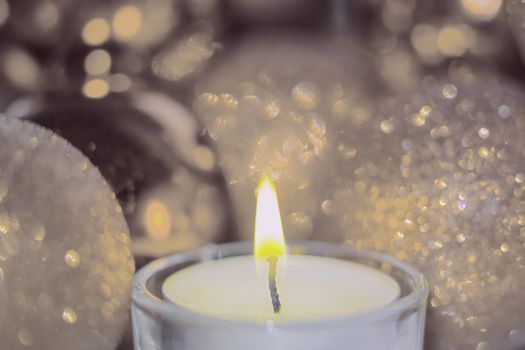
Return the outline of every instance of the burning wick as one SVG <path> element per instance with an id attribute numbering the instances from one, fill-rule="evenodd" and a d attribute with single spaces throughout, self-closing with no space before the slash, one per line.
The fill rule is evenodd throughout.
<path id="1" fill-rule="evenodd" d="M 281 304 L 277 288 L 276 277 L 276 268 L 278 259 L 275 255 L 271 255 L 267 260 L 269 264 L 269 286 L 274 313 L 277 314 L 279 313 L 281 308 Z"/>
<path id="2" fill-rule="evenodd" d="M 281 309 L 281 303 L 277 288 L 276 278 L 277 262 L 281 256 L 284 264 L 286 257 L 286 245 L 284 237 L 276 189 L 274 183 L 267 177 L 263 177 L 260 182 L 257 193 L 257 201 L 255 223 L 254 256 L 262 262 L 265 260 L 269 263 L 269 287 L 274 314 L 278 315 Z"/>

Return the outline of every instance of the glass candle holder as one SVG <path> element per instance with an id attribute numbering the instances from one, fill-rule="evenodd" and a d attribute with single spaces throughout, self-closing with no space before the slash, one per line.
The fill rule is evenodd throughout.
<path id="1" fill-rule="evenodd" d="M 374 252 L 355 249 L 344 245 L 316 242 L 295 243 L 288 246 L 289 255 L 310 255 L 347 260 L 377 269 L 393 278 L 400 286 L 400 297 L 382 308 L 334 319 L 277 324 L 272 322 L 262 323 L 223 319 L 194 312 L 164 299 L 162 291 L 163 284 L 167 277 L 179 270 L 205 261 L 252 254 L 253 247 L 252 243 L 243 242 L 208 246 L 194 251 L 177 254 L 156 260 L 142 268 L 137 274 L 133 291 L 132 315 L 135 350 L 226 350 L 245 349 L 260 350 L 267 349 L 288 350 L 292 349 L 311 350 L 365 349 L 370 350 L 421 350 L 423 345 L 425 317 L 428 292 L 428 284 L 423 275 L 410 266 L 391 257 Z"/>

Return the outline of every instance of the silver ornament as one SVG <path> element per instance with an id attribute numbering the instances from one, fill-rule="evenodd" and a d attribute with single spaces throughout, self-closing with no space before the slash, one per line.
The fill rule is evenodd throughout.
<path id="1" fill-rule="evenodd" d="M 121 209 L 112 192 L 96 168 L 78 151 L 58 136 L 40 127 L 14 119 L 0 118 L 0 138 L 2 142 L 0 149 L 0 337 L 4 349 L 62 349 L 71 348 L 89 350 L 115 348 L 127 321 L 134 264 L 129 244 L 129 234 Z"/>
<path id="2" fill-rule="evenodd" d="M 377 106 L 388 105 L 388 112 L 375 114 L 369 121 L 366 129 L 346 131 L 357 156 L 350 161 L 342 159 L 340 167 L 344 171 L 331 182 L 333 186 L 327 192 L 327 199 L 334 208 L 324 221 L 337 220 L 340 229 L 346 232 L 347 244 L 382 251 L 415 265 L 426 275 L 431 287 L 426 340 L 429 349 L 498 348 L 514 335 L 523 333 L 525 299 L 522 292 L 525 287 L 522 277 L 525 270 L 525 173 L 524 160 L 525 106 L 523 102 L 525 94 L 521 88 L 499 77 L 460 66 L 452 68 L 448 77 L 438 79 L 426 78 L 420 90 L 405 99 L 379 99 Z"/>

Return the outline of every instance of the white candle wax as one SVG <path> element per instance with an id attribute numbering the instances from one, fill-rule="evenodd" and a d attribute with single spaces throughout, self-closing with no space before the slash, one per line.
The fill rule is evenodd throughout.
<path id="1" fill-rule="evenodd" d="M 271 320 L 276 323 L 299 322 L 312 322 L 318 320 L 333 319 L 380 308 L 390 303 L 400 296 L 400 286 L 393 278 L 380 271 L 364 265 L 344 260 L 315 256 L 292 255 L 280 260 L 277 266 L 277 284 L 282 306 L 278 319 L 274 314 L 268 287 L 268 264 L 263 261 L 256 264 L 253 256 L 240 256 L 208 261 L 179 270 L 166 279 L 162 288 L 164 296 L 172 302 L 191 311 L 219 318 L 264 323 Z"/>

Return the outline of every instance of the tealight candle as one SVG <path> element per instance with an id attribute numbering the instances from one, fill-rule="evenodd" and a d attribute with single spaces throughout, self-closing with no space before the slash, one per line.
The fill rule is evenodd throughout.
<path id="1" fill-rule="evenodd" d="M 291 246 L 287 252 L 280 218 L 276 190 L 266 178 L 259 187 L 256 217 L 255 242 L 251 256 L 243 243 L 209 247 L 193 252 L 183 253 L 153 262 L 142 269 L 137 275 L 133 297 L 133 325 L 136 350 L 156 349 L 163 350 L 233 350 L 237 349 L 318 350 L 360 349 L 375 350 L 422 350 L 423 334 L 428 286 L 421 274 L 392 258 L 375 253 L 354 250 L 348 247 L 323 243 L 308 243 L 303 246 Z"/>
<path id="2" fill-rule="evenodd" d="M 270 320 L 277 323 L 286 322 L 303 322 L 342 317 L 382 307 L 398 298 L 400 290 L 399 285 L 393 278 L 373 268 L 348 261 L 322 257 L 298 255 L 288 257 L 286 265 L 278 268 L 277 277 L 278 290 L 282 304 L 280 312 L 276 315 L 273 310 L 268 289 L 268 280 L 259 277 L 252 257 L 244 256 L 209 261 L 180 270 L 167 278 L 163 286 L 163 293 L 166 298 L 179 305 L 192 311 L 220 318 L 264 323 Z"/>
<path id="3" fill-rule="evenodd" d="M 324 257 L 306 256 L 296 256 L 284 257 L 284 238 L 275 188 L 268 178 L 264 178 L 259 186 L 256 217 L 254 256 L 241 256 L 201 263 L 176 272 L 164 282 L 163 293 L 166 298 L 179 305 L 195 312 L 221 318 L 260 322 L 300 322 L 341 317 L 378 308 L 390 303 L 399 296 L 400 288 L 397 282 L 389 276 L 373 268 L 352 262 Z M 282 304 L 278 312 L 272 306 L 269 289 L 270 264 L 265 260 L 272 256 L 276 256 L 276 291 Z"/>

